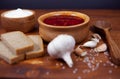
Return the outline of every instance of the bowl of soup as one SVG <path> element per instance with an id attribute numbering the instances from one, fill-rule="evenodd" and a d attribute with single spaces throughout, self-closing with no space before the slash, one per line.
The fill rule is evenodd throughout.
<path id="1" fill-rule="evenodd" d="M 58 11 L 54 12 L 50 12 L 42 15 L 38 18 L 39 28 L 39 33 L 42 38 L 46 41 L 49 42 L 57 36 L 61 34 L 65 34 L 72 35 L 75 39 L 76 42 L 79 43 L 84 40 L 87 36 L 89 32 L 89 25 L 90 17 L 87 15 L 83 13 L 72 11 Z"/>

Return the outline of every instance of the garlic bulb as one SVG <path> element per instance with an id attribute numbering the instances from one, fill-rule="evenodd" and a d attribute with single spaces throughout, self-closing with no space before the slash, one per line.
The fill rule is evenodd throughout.
<path id="1" fill-rule="evenodd" d="M 93 50 L 96 52 L 103 52 L 107 50 L 107 45 L 104 43 L 102 44 Z"/>
<path id="2" fill-rule="evenodd" d="M 70 56 L 74 49 L 75 45 L 75 40 L 72 36 L 64 34 L 60 34 L 62 35 L 59 35 L 48 44 L 47 49 L 49 55 L 56 58 L 61 58 L 67 63 L 69 67 L 72 67 L 73 66 L 73 62 L 71 58 L 71 56 Z"/>
<path id="3" fill-rule="evenodd" d="M 96 46 L 99 41 L 99 39 L 93 38 L 92 37 L 91 41 L 89 41 L 85 42 L 82 46 L 84 47 L 88 47 L 92 48 L 96 47 Z"/>

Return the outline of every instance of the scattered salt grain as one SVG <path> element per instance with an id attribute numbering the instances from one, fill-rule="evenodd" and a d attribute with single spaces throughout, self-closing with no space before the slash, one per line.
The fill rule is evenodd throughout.
<path id="1" fill-rule="evenodd" d="M 114 66 L 113 62 L 112 64 L 111 62 L 110 66 Z"/>
<path id="2" fill-rule="evenodd" d="M 104 63 L 103 66 L 106 66 L 106 63 Z"/>
<path id="3" fill-rule="evenodd" d="M 50 73 L 51 72 L 46 72 L 46 75 L 49 75 Z"/>
<path id="4" fill-rule="evenodd" d="M 94 67 L 93 69 L 92 67 L 92 71 L 95 71 Z"/>
<path id="5" fill-rule="evenodd" d="M 112 62 L 108 61 L 106 61 L 106 63 L 113 67 L 114 65 Z"/>
<path id="6" fill-rule="evenodd" d="M 9 11 L 10 12 L 5 13 L 4 17 L 5 15 L 5 17 L 14 18 L 20 18 L 32 15 L 34 13 L 28 10 L 24 10 L 19 8 L 18 9 Z"/>
<path id="7" fill-rule="evenodd" d="M 104 55 L 109 56 L 108 52 L 104 52 Z"/>
<path id="8" fill-rule="evenodd" d="M 90 52 L 94 52 L 94 49 L 91 49 Z"/>
<path id="9" fill-rule="evenodd" d="M 111 74 L 112 72 L 112 70 L 109 70 L 108 73 Z"/>
<path id="10" fill-rule="evenodd" d="M 90 62 L 93 64 L 95 64 L 95 61 L 91 60 Z"/>
<path id="11" fill-rule="evenodd" d="M 99 64 L 98 62 L 94 68 L 94 70 L 97 70 L 99 67 L 100 62 Z"/>
<path id="12" fill-rule="evenodd" d="M 63 66 L 62 69 L 65 69 L 67 67 Z"/>
<path id="13" fill-rule="evenodd" d="M 108 58 L 111 59 L 111 57 Z"/>
<path id="14" fill-rule="evenodd" d="M 90 63 L 87 63 L 88 67 L 91 68 L 94 66 Z"/>
<path id="15" fill-rule="evenodd" d="M 109 77 L 108 79 L 114 79 L 110 77 Z"/>
<path id="16" fill-rule="evenodd" d="M 76 60 L 77 61 L 79 61 L 78 57 Z"/>
<path id="17" fill-rule="evenodd" d="M 82 79 L 82 77 L 80 76 L 78 76 L 77 79 Z"/>
<path id="18" fill-rule="evenodd" d="M 118 66 L 116 65 L 114 65 L 114 68 L 118 68 Z"/>
<path id="19" fill-rule="evenodd" d="M 95 54 L 96 57 L 100 56 L 99 55 L 99 53 Z"/>
<path id="20" fill-rule="evenodd" d="M 59 66 L 59 63 L 56 63 L 56 66 Z"/>
<path id="21" fill-rule="evenodd" d="M 112 63 L 110 61 L 106 61 L 107 65 L 108 64 Z"/>
<path id="22" fill-rule="evenodd" d="M 63 63 L 60 63 L 60 66 L 63 66 Z"/>
<path id="23" fill-rule="evenodd" d="M 73 74 L 75 74 L 78 70 L 76 67 L 73 71 Z"/>
<path id="24" fill-rule="evenodd" d="M 83 61 L 84 63 L 89 62 L 89 57 L 85 57 Z"/>
<path id="25" fill-rule="evenodd" d="M 95 60 L 95 62 L 98 62 L 98 60 Z"/>
<path id="26" fill-rule="evenodd" d="M 90 72 L 90 70 L 88 69 L 84 69 L 82 72 L 85 74 Z"/>
<path id="27" fill-rule="evenodd" d="M 23 70 L 19 69 L 18 69 L 17 68 L 16 73 L 20 73 L 18 74 L 23 73 Z"/>
<path id="28" fill-rule="evenodd" d="M 101 63 L 102 63 L 102 60 L 98 61 Z"/>

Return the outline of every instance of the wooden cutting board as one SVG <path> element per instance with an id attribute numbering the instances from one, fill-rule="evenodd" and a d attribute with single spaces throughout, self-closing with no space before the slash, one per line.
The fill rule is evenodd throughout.
<path id="1" fill-rule="evenodd" d="M 59 59 L 57 60 L 50 57 L 47 53 L 46 48 L 48 43 L 44 42 L 45 53 L 46 53 L 44 57 L 22 61 L 16 64 L 12 65 L 7 64 L 4 60 L 0 59 L 0 78 L 23 78 L 27 79 L 25 78 L 46 79 L 119 79 L 120 77 L 120 67 L 113 64 L 110 60 L 109 52 L 105 52 L 97 54 L 98 53 L 89 53 L 89 56 L 82 58 L 72 53 L 72 57 L 74 64 L 75 65 L 71 68 L 68 67 L 64 61 Z M 120 10 L 76 10 L 82 12 L 83 12 L 87 14 L 91 17 L 91 21 L 90 25 L 92 25 L 92 21 L 93 22 L 100 19 L 109 21 L 109 22 L 113 23 L 111 34 L 113 38 L 119 47 L 120 48 L 120 27 L 117 25 L 120 25 Z M 57 11 L 55 10 L 35 10 L 36 12 L 36 17 L 47 12 L 53 11 Z M 37 26 L 34 30 L 26 34 L 38 34 L 38 28 Z M 0 34 L 7 32 L 1 27 L 1 23 L 0 25 Z M 91 32 L 88 37 L 84 42 L 88 40 L 89 36 L 90 38 Z M 0 10 L 0 14 L 1 13 L 6 10 Z M 77 43 L 76 46 L 78 45 Z M 82 44 L 83 42 L 82 43 L 79 44 Z"/>

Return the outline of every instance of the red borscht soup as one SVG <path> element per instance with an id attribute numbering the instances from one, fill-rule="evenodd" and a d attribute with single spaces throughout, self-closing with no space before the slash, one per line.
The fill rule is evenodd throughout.
<path id="1" fill-rule="evenodd" d="M 58 15 L 56 16 L 52 16 L 45 19 L 44 20 L 43 22 L 50 25 L 59 26 L 70 26 L 80 24 L 84 22 L 84 19 L 76 16 L 66 15 Z"/>

